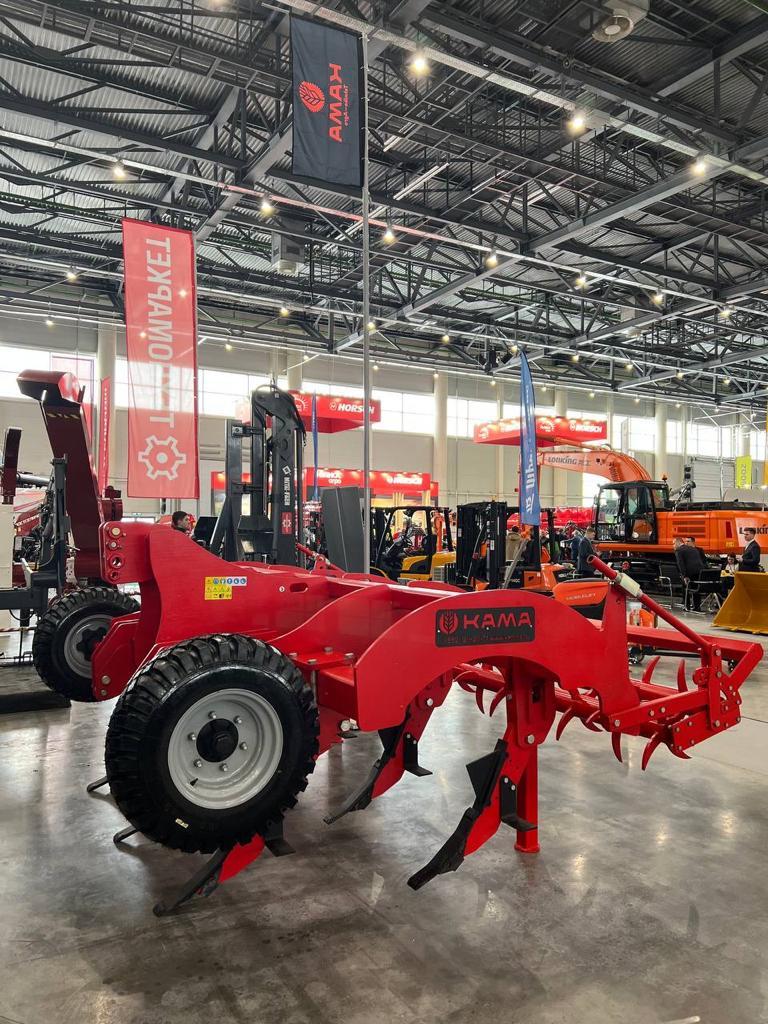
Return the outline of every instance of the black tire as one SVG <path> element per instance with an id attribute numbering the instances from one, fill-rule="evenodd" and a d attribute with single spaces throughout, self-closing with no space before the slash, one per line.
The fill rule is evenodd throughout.
<path id="1" fill-rule="evenodd" d="M 205 853 L 251 840 L 295 805 L 298 794 L 306 788 L 318 750 L 318 716 L 313 694 L 295 665 L 273 647 L 240 635 L 213 635 L 186 641 L 158 656 L 137 675 L 119 699 L 110 720 L 105 745 L 106 774 L 117 805 L 133 827 L 152 840 L 175 850 Z M 174 780 L 172 774 L 180 729 L 191 742 L 188 775 L 203 774 L 223 758 L 202 755 L 207 764 L 197 759 L 205 728 L 188 736 L 180 723 L 197 714 L 195 709 L 227 700 L 227 694 L 245 691 L 268 705 L 281 726 L 280 747 L 275 750 L 276 764 L 261 789 L 232 806 L 210 808 L 193 803 Z M 240 734 L 226 716 L 217 721 L 233 728 L 235 748 Z M 193 790 L 197 779 L 182 782 L 196 797 L 202 787 Z M 236 766 L 230 778 L 235 779 L 239 770 Z"/>
<path id="2" fill-rule="evenodd" d="M 65 595 L 54 601 L 38 620 L 33 638 L 32 655 L 34 665 L 42 681 L 52 690 L 74 701 L 93 702 L 90 662 L 94 646 L 106 633 L 105 623 L 115 618 L 140 611 L 134 598 L 106 585 L 86 587 Z M 77 660 L 73 660 L 71 652 L 75 642 L 79 645 Z M 89 628 L 88 621 L 93 619 L 93 628 Z"/>

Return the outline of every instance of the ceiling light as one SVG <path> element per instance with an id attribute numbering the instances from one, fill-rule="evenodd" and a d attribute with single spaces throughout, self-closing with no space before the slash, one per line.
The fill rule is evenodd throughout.
<path id="1" fill-rule="evenodd" d="M 488 268 L 493 269 L 497 267 L 499 262 L 498 256 L 495 249 L 492 249 L 487 255 L 485 259 L 485 263 Z"/>
<path id="2" fill-rule="evenodd" d="M 681 407 L 681 403 L 680 402 L 676 402 L 678 403 L 675 403 L 675 407 L 679 409 Z"/>
<path id="3" fill-rule="evenodd" d="M 519 349 L 517 344 L 512 344 L 511 349 L 512 353 L 514 354 L 518 353 Z"/>
<path id="4" fill-rule="evenodd" d="M 114 177 L 120 179 L 125 178 L 127 173 L 126 168 L 122 160 L 118 159 L 114 163 L 112 168 Z"/>
<path id="5" fill-rule="evenodd" d="M 419 51 L 414 54 L 410 63 L 410 70 L 416 75 L 421 77 L 429 73 L 429 63 L 424 53 Z"/>
<path id="6" fill-rule="evenodd" d="M 731 307 L 727 306 L 723 306 L 719 311 L 719 315 L 721 319 L 729 319 L 731 316 L 733 311 Z"/>
<path id="7" fill-rule="evenodd" d="M 279 309 L 279 316 L 284 317 L 289 317 L 290 313 L 289 309 L 285 306 L 281 306 Z"/>
<path id="8" fill-rule="evenodd" d="M 306 362 L 310 361 L 311 358 L 310 355 L 305 353 L 303 356 L 303 361 Z"/>
<path id="9" fill-rule="evenodd" d="M 46 318 L 45 323 L 47 327 L 51 328 L 55 326 L 55 321 L 50 315 Z"/>
<path id="10" fill-rule="evenodd" d="M 382 236 L 383 241 L 387 244 L 393 244 L 396 240 L 396 236 L 391 224 L 388 224 Z"/>
<path id="11" fill-rule="evenodd" d="M 589 392 L 589 397 L 592 399 L 596 398 L 595 397 L 595 393 L 596 392 L 593 391 Z"/>
<path id="12" fill-rule="evenodd" d="M 66 273 L 66 277 L 69 282 L 75 282 L 78 278 L 78 274 L 76 268 L 73 266 L 68 269 Z"/>
<path id="13" fill-rule="evenodd" d="M 264 197 L 260 204 L 260 211 L 263 216 L 269 217 L 273 215 L 275 211 L 274 205 L 272 203 L 267 197 Z"/>
<path id="14" fill-rule="evenodd" d="M 723 381 L 724 385 L 726 386 L 730 385 L 730 379 L 729 377 L 725 377 Z"/>
<path id="15" fill-rule="evenodd" d="M 376 322 L 372 320 L 368 322 L 367 326 L 369 331 L 372 332 L 376 330 Z"/>
<path id="16" fill-rule="evenodd" d="M 700 176 L 706 173 L 708 169 L 708 164 L 705 158 L 698 158 L 691 166 L 691 171 L 696 175 Z"/>
<path id="17" fill-rule="evenodd" d="M 639 404 L 640 400 L 639 396 L 634 399 L 635 404 Z"/>
<path id="18" fill-rule="evenodd" d="M 677 379 L 683 380 L 684 376 L 684 372 L 682 370 L 678 370 L 676 374 Z"/>
<path id="19" fill-rule="evenodd" d="M 715 405 L 714 410 L 716 413 L 719 412 L 719 405 Z"/>
<path id="20" fill-rule="evenodd" d="M 231 343 L 225 343 L 225 350 L 229 352 L 233 350 L 233 347 Z"/>
<path id="21" fill-rule="evenodd" d="M 490 381 L 490 386 L 492 387 L 496 387 L 496 380 L 492 378 Z"/>
<path id="22" fill-rule="evenodd" d="M 373 366 L 373 370 L 376 372 L 380 371 L 379 370 L 379 365 L 376 363 L 374 363 Z"/>
<path id="23" fill-rule="evenodd" d="M 433 379 L 436 380 L 439 378 L 439 374 L 436 370 L 434 373 L 433 371 Z"/>
<path id="24" fill-rule="evenodd" d="M 576 288 L 580 289 L 586 287 L 588 283 L 586 276 L 580 273 L 575 279 L 574 283 Z"/>
<path id="25" fill-rule="evenodd" d="M 658 305 L 662 305 L 665 300 L 665 296 L 663 292 L 657 291 L 651 296 L 651 300 L 654 304 Z"/>
<path id="26" fill-rule="evenodd" d="M 541 385 L 543 386 L 541 388 L 542 392 L 546 392 L 548 389 L 549 388 L 545 385 Z"/>
<path id="27" fill-rule="evenodd" d="M 578 353 L 574 353 L 571 357 L 572 362 L 577 362 L 580 360 L 580 356 Z"/>
<path id="28" fill-rule="evenodd" d="M 633 363 L 629 362 L 627 362 L 625 367 L 627 371 L 632 371 L 633 369 Z"/>
<path id="29" fill-rule="evenodd" d="M 584 131 L 587 126 L 587 121 L 585 115 L 578 111 L 574 111 L 566 123 L 569 131 L 573 134 L 578 134 Z"/>
<path id="30" fill-rule="evenodd" d="M 444 344 L 448 344 L 450 342 L 451 338 L 450 339 L 450 334 L 446 332 L 442 336 L 441 340 Z"/>

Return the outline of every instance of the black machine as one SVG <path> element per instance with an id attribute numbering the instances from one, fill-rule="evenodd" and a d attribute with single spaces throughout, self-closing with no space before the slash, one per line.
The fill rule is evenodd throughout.
<path id="1" fill-rule="evenodd" d="M 303 530 L 303 508 L 301 486 L 303 475 L 303 449 L 306 431 L 292 395 L 269 384 L 251 393 L 251 424 L 227 420 L 225 463 L 225 500 L 210 539 L 209 550 L 231 561 L 259 561 L 296 566 L 299 556 L 296 546 Z M 243 441 L 250 439 L 250 483 L 243 483 Z M 243 514 L 243 496 L 251 499 L 248 515 Z"/>
<path id="2" fill-rule="evenodd" d="M 433 513 L 437 513 L 443 518 L 445 534 L 445 551 L 454 552 L 454 546 L 450 523 L 450 513 L 447 507 L 405 505 L 401 506 L 371 508 L 371 548 L 373 568 L 394 580 L 409 576 L 431 578 L 434 558 L 438 550 L 439 538 L 433 522 Z M 394 536 L 396 520 L 401 513 L 403 518 L 402 528 L 398 537 Z"/>
<path id="3" fill-rule="evenodd" d="M 446 576 L 446 581 L 474 589 L 480 583 L 491 589 L 523 586 L 523 573 L 541 573 L 543 545 L 553 563 L 560 559 L 555 534 L 554 509 L 541 509 L 547 520 L 547 536 L 543 541 L 540 525 L 531 527 L 531 537 L 522 549 L 516 562 L 510 566 L 507 562 L 506 551 L 507 523 L 510 516 L 519 514 L 519 507 L 508 506 L 506 502 L 492 501 L 470 503 L 458 506 L 457 517 L 455 570 Z"/>

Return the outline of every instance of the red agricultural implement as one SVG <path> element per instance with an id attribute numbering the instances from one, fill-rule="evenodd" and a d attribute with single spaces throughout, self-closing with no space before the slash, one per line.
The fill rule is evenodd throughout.
<path id="1" fill-rule="evenodd" d="M 173 532 L 141 524 L 113 523 L 101 528 L 103 573 L 112 584 L 137 581 L 141 589 L 141 612 L 118 619 L 93 654 L 94 698 L 105 699 L 122 694 L 109 723 L 105 749 L 106 775 L 116 802 L 131 824 L 116 840 L 136 832 L 174 849 L 215 854 L 174 901 L 173 906 L 235 875 L 267 848 L 285 853 L 281 820 L 306 786 L 317 756 L 342 739 L 344 722 L 354 720 L 361 730 L 378 731 L 384 748 L 369 775 L 332 818 L 366 807 L 407 773 L 426 775 L 418 760 L 418 743 L 433 713 L 444 702 L 454 683 L 506 719 L 503 733 L 489 754 L 467 765 L 475 799 L 444 846 L 408 882 L 415 890 L 438 874 L 455 869 L 505 824 L 516 830 L 518 851 L 538 850 L 537 753 L 561 711 L 558 736 L 573 717 L 592 730 L 609 732 L 618 757 L 622 734 L 647 739 L 642 767 L 660 744 L 682 759 L 692 746 L 739 723 L 739 689 L 763 654 L 755 643 L 701 637 L 638 591 L 637 584 L 595 559 L 594 565 L 610 582 L 601 622 L 588 619 L 553 597 L 522 591 L 467 592 L 433 582 L 400 586 L 377 577 L 262 565 L 226 563 Z M 626 647 L 633 643 L 699 658 L 689 684 L 682 660 L 675 689 L 653 683 L 651 662 L 642 679 L 630 679 Z M 636 629 L 626 626 L 626 593 L 653 608 L 674 630 Z"/>

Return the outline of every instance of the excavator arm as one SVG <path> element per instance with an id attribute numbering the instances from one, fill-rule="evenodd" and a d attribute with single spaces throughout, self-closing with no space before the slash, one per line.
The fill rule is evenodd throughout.
<path id="1" fill-rule="evenodd" d="M 651 480 L 650 476 L 642 464 L 632 457 L 609 448 L 560 447 L 540 450 L 538 454 L 539 467 L 565 470 L 601 476 L 612 482 L 630 482 Z"/>

